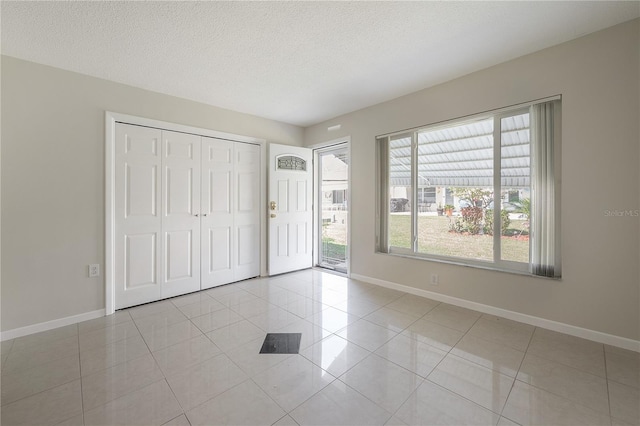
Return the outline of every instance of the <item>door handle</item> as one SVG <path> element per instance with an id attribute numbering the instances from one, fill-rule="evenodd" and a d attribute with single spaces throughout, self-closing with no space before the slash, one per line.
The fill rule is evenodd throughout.
<path id="1" fill-rule="evenodd" d="M 208 215 L 206 213 L 202 215 L 205 217 Z"/>
<path id="2" fill-rule="evenodd" d="M 270 204 L 270 209 L 272 210 L 276 210 L 277 206 L 275 201 L 271 201 Z"/>
<path id="3" fill-rule="evenodd" d="M 194 214 L 195 217 L 199 217 L 199 214 Z"/>

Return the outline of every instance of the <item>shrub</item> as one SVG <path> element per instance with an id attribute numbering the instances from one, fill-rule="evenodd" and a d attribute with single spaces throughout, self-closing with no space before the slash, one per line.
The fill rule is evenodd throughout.
<path id="1" fill-rule="evenodd" d="M 453 232 L 460 233 L 464 232 L 464 228 L 462 220 L 458 218 L 455 218 L 457 219 L 451 221 L 449 225 L 450 232 Z"/>
<path id="2" fill-rule="evenodd" d="M 479 234 L 482 229 L 483 215 L 483 209 L 480 207 L 470 206 L 468 207 L 463 207 L 460 211 L 462 218 L 464 230 L 472 234 Z"/>
<path id="3" fill-rule="evenodd" d="M 493 235 L 494 231 L 493 226 L 494 213 L 493 209 L 487 209 L 485 212 L 485 218 L 484 233 L 489 235 Z M 509 213 L 505 210 L 501 210 L 500 214 L 501 220 L 501 235 L 505 235 L 508 228 L 511 223 L 511 219 L 509 217 Z"/>

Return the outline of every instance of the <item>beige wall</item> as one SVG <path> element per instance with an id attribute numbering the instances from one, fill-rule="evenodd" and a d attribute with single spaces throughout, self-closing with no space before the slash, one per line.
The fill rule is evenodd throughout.
<path id="1" fill-rule="evenodd" d="M 358 274 L 436 292 L 496 307 L 636 340 L 640 339 L 639 217 L 605 217 L 604 210 L 639 210 L 640 181 L 639 80 L 640 21 L 636 20 L 463 77 L 453 81 L 327 121 L 305 130 L 305 145 L 311 145 L 349 135 L 352 142 L 352 215 L 359 219 L 352 221 L 351 272 Z M 562 242 L 563 280 L 556 281 L 374 253 L 374 215 L 375 199 L 375 161 L 374 138 L 378 135 L 537 99 L 557 94 L 563 97 L 562 156 Z M 440 284 L 437 288 L 428 284 L 430 272 L 440 274 Z M 327 126 L 342 124 L 340 131 L 328 132 Z"/>
<path id="2" fill-rule="evenodd" d="M 1 80 L 2 144 L 1 174 L 2 222 L 1 331 L 9 330 L 104 308 L 104 278 L 87 278 L 87 264 L 100 263 L 104 269 L 104 114 L 105 110 L 265 139 L 271 142 L 298 145 L 302 143 L 303 131 L 298 127 L 253 116 L 213 107 L 186 100 L 3 56 Z"/>

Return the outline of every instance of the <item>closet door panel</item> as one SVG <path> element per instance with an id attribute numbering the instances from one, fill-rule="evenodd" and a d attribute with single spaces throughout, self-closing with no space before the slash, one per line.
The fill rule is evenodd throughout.
<path id="1" fill-rule="evenodd" d="M 238 267 L 244 267 L 246 266 L 251 267 L 251 265 L 255 264 L 257 260 L 255 256 L 256 252 L 254 248 L 254 244 L 258 230 L 256 226 L 252 225 L 245 225 L 237 227 L 238 252 L 237 263 Z"/>
<path id="2" fill-rule="evenodd" d="M 260 148 L 256 145 L 241 143 L 235 143 L 235 157 L 234 172 L 237 183 L 235 187 L 236 196 L 235 211 L 235 231 L 236 248 L 234 260 L 235 267 L 234 280 L 240 280 L 258 276 L 260 272 L 260 172 Z"/>
<path id="3" fill-rule="evenodd" d="M 124 253 L 123 257 L 125 274 L 124 279 L 124 287 L 125 291 L 130 291 L 141 287 L 157 285 L 158 256 L 157 251 L 157 233 L 153 233 L 137 234 L 130 233 L 125 236 Z"/>
<path id="4" fill-rule="evenodd" d="M 207 271 L 208 274 L 219 273 L 223 273 L 230 271 L 232 266 L 231 259 L 231 252 L 228 248 L 231 246 L 232 232 L 231 227 L 211 227 L 209 230 L 208 247 L 209 259 L 202 259 L 210 265 Z"/>
<path id="5" fill-rule="evenodd" d="M 164 267 L 163 274 L 163 298 L 200 290 L 200 136 L 168 131 L 162 131 L 163 165 L 162 173 L 163 193 L 162 216 Z"/>
<path id="6" fill-rule="evenodd" d="M 209 201 L 209 214 L 228 215 L 232 215 L 232 172 L 229 170 L 216 171 L 218 170 L 209 169 L 209 176 L 208 187 L 210 191 L 208 195 Z"/>
<path id="7" fill-rule="evenodd" d="M 202 247 L 201 280 L 201 288 L 208 288 L 234 281 L 233 266 L 234 237 L 233 233 L 234 223 L 234 214 L 233 207 L 235 202 L 233 189 L 236 184 L 233 171 L 234 142 L 212 138 L 202 137 L 202 180 L 201 203 L 203 207 L 201 222 Z"/>
<path id="8" fill-rule="evenodd" d="M 158 202 L 156 189 L 158 186 L 158 167 L 154 164 L 135 164 L 135 162 L 126 162 L 124 166 L 124 217 L 127 218 L 156 218 Z"/>
<path id="9" fill-rule="evenodd" d="M 193 267 L 197 264 L 192 252 L 193 241 L 193 232 L 190 230 L 182 230 L 178 231 L 165 232 L 166 239 L 165 243 L 166 251 L 165 255 L 166 259 L 166 267 L 165 278 L 168 283 L 179 280 L 187 280 L 193 276 Z"/>
<path id="10" fill-rule="evenodd" d="M 114 195 L 115 239 L 114 251 L 115 273 L 114 280 L 115 308 L 120 309 L 159 299 L 162 293 L 161 273 L 163 264 L 160 244 L 162 227 L 160 211 L 161 201 L 161 131 L 144 127 L 117 123 L 115 138 L 115 191 Z"/>
<path id="11" fill-rule="evenodd" d="M 193 167 L 188 167 L 166 166 L 166 217 L 184 217 L 196 215 L 193 195 L 194 189 L 194 171 Z"/>

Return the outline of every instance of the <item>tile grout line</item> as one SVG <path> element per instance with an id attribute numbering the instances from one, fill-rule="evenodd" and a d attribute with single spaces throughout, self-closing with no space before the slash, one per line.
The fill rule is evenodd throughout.
<path id="1" fill-rule="evenodd" d="M 182 405 L 175 392 L 168 381 L 166 375 L 164 375 L 164 372 L 162 372 L 163 376 L 162 380 L 166 383 L 174 398 L 180 408 L 181 408 L 182 412 L 185 416 L 186 418 L 186 413 L 185 409 Z M 178 417 L 180 416 L 175 416 Z"/>
<path id="2" fill-rule="evenodd" d="M 82 368 L 81 356 L 80 343 L 80 334 L 79 325 L 77 323 L 78 341 L 78 359 L 79 369 L 80 391 L 81 413 L 83 426 L 85 424 L 85 420 L 84 399 L 83 379 Z"/>
<path id="3" fill-rule="evenodd" d="M 516 377 L 514 383 L 514 387 L 516 381 L 527 385 L 540 391 L 548 393 L 553 395 L 564 400 L 574 404 L 590 410 L 601 415 L 609 417 L 610 422 L 613 417 L 610 413 L 610 403 L 609 406 L 609 414 L 605 414 L 581 402 L 575 401 L 557 393 L 554 391 L 542 388 L 536 385 L 527 383 L 520 380 Z M 557 361 L 548 359 L 543 357 L 539 357 L 548 361 L 555 362 L 563 366 L 579 372 L 584 374 L 588 374 L 597 378 L 604 379 L 600 376 L 598 376 L 586 371 L 569 366 L 566 365 Z M 529 347 L 533 338 L 533 332 L 528 346 L 518 371 L 518 374 L 528 352 Z M 608 380 L 604 378 L 607 388 L 607 402 L 609 402 L 608 387 Z M 539 356 L 534 354 L 530 354 L 534 356 Z M 538 329 L 537 326 L 534 331 Z"/>
<path id="4" fill-rule="evenodd" d="M 552 391 L 545 389 L 539 387 L 535 385 L 529 384 L 518 379 L 515 379 L 514 383 L 515 385 L 515 381 L 522 383 L 530 387 L 535 389 L 555 396 L 556 397 L 581 407 L 586 408 L 594 412 L 606 417 L 612 418 L 613 417 L 595 409 L 580 402 L 577 402 L 566 397 L 567 396 L 560 395 Z"/>
<path id="5" fill-rule="evenodd" d="M 485 407 L 478 403 L 472 400 L 467 397 L 456 392 L 426 378 L 424 381 L 429 383 L 445 391 L 465 400 L 466 401 L 480 408 L 498 416 L 499 418 L 502 415 L 490 409 Z"/>
<path id="6" fill-rule="evenodd" d="M 188 321 L 202 333 L 201 336 L 203 336 L 220 351 L 220 353 L 201 361 L 194 365 L 188 368 L 191 368 L 201 365 L 218 356 L 223 355 L 238 367 L 244 374 L 244 371 L 238 366 L 233 361 L 227 354 L 227 353 L 215 344 L 207 334 L 200 329 L 197 325 L 193 323 L 192 318 L 187 318 L 187 322 Z M 182 410 L 182 413 L 190 424 L 192 424 L 187 415 L 187 412 L 181 403 L 167 379 L 167 376 L 161 368 L 159 368 L 163 375 L 164 379 L 172 393 L 173 396 L 178 404 Z M 231 389 L 236 386 L 234 386 L 220 393 L 193 407 L 189 410 L 192 410 L 204 404 L 220 395 L 225 392 Z M 175 343 L 159 350 L 163 350 L 176 345 L 187 342 L 192 339 L 184 341 Z M 206 295 L 210 297 L 220 303 L 222 303 L 216 299 L 208 294 Z M 156 363 L 155 357 L 152 351 L 150 352 Z M 231 310 L 228 306 L 224 307 Z M 244 383 L 246 380 L 240 383 Z M 180 310 L 177 306 L 176 308 Z"/>
<path id="7" fill-rule="evenodd" d="M 420 378 L 421 382 L 416 387 L 402 402 L 398 407 L 392 414 L 390 418 L 386 420 L 387 422 L 397 414 L 398 412 L 411 397 L 415 393 L 416 393 L 421 386 L 427 381 L 426 377 L 423 377 L 416 373 L 409 370 L 404 367 L 397 364 L 392 361 L 378 355 L 375 352 L 369 355 L 374 355 L 379 357 L 414 375 Z M 368 355 L 365 359 L 369 357 Z"/>
<path id="8" fill-rule="evenodd" d="M 505 376 L 513 380 L 504 404 L 499 413 L 498 413 L 483 406 L 458 393 L 430 380 L 428 376 L 430 376 L 444 360 L 449 355 L 458 357 L 450 352 L 468 335 L 481 340 L 487 342 L 501 346 L 510 347 L 476 336 L 470 335 L 469 331 L 482 319 L 483 315 L 482 313 L 467 330 L 447 352 L 447 355 L 441 360 L 438 363 L 424 380 L 430 383 L 438 386 L 480 407 L 496 414 L 501 418 L 507 403 L 509 397 L 517 379 L 500 372 L 487 367 L 473 361 L 465 358 L 460 358 L 476 365 Z M 523 362 L 526 355 L 526 351 L 525 349 L 523 358 L 520 362 L 519 370 Z M 533 336 L 533 332 L 532 332 L 527 345 L 527 350 Z"/>
<path id="9" fill-rule="evenodd" d="M 60 383 L 54 386 L 48 387 L 44 389 L 19 398 L 17 400 L 4 404 L 0 402 L 0 406 L 5 407 L 23 400 L 31 397 L 37 395 L 41 394 L 57 387 L 65 385 L 77 380 L 81 379 L 81 376 L 76 378 L 70 379 L 62 383 Z M 10 372 L 6 374 L 10 375 L 17 374 L 21 374 L 28 370 L 28 368 L 24 368 L 12 373 Z M 57 358 L 52 361 L 56 361 L 68 358 L 67 356 L 62 358 Z M 79 373 L 80 371 L 80 356 L 78 351 Z M 47 362 L 39 364 L 40 366 L 47 363 Z M 13 343 L 10 348 L 13 349 Z M 66 338 L 72 337 L 71 335 Z"/>
<path id="10" fill-rule="evenodd" d="M 603 349 L 603 354 L 605 366 L 605 381 L 607 397 L 607 401 L 609 410 L 609 417 L 611 422 L 613 418 L 613 414 L 611 406 L 611 401 L 609 385 L 609 377 L 608 370 L 607 365 L 608 367 L 607 359 L 608 359 L 606 350 L 604 345 L 604 343 L 602 347 Z"/>
<path id="11" fill-rule="evenodd" d="M 314 393 L 297 405 L 292 409 L 288 411 L 283 407 L 261 387 L 255 382 L 254 377 L 250 377 L 254 384 L 262 391 L 279 407 L 286 413 L 284 417 L 291 414 L 292 412 L 326 388 L 339 379 L 335 376 L 327 371 L 327 373 L 334 379 L 323 387 Z M 313 365 L 317 367 L 323 369 L 306 358 L 298 353 L 297 355 L 308 361 Z M 263 373 L 276 366 L 281 363 L 279 363 L 263 371 Z M 290 357 L 285 359 L 290 359 Z"/>
<path id="12" fill-rule="evenodd" d="M 338 378 L 331 383 L 333 383 L 336 381 L 340 381 L 342 384 L 358 394 L 378 407 L 387 413 L 392 414 L 386 419 L 385 420 L 385 425 L 394 415 L 394 414 L 381 407 L 374 401 L 370 398 L 359 391 L 342 380 Z M 369 357 L 367 355 L 367 357 L 365 359 Z M 365 360 L 363 358 L 363 360 L 361 362 Z"/>
<path id="13" fill-rule="evenodd" d="M 480 315 L 461 337 L 453 344 L 446 354 L 434 367 L 425 378 L 424 381 L 434 385 L 451 393 L 483 409 L 498 415 L 498 421 L 502 413 L 497 413 L 491 409 L 487 408 L 463 395 L 460 394 L 437 383 L 430 380 L 429 377 L 447 357 L 448 355 L 457 356 L 451 353 L 451 352 L 457 345 L 468 333 L 471 329 L 480 319 L 483 315 Z M 471 361 L 472 363 L 485 368 L 487 368 L 479 364 L 475 363 Z M 505 405 L 508 398 L 508 395 L 506 400 L 505 398 Z M 503 405 L 501 412 L 503 411 L 504 407 Z M 513 387 L 513 382 L 511 386 Z M 495 371 L 490 369 L 488 370 Z"/>
<path id="14" fill-rule="evenodd" d="M 505 403 L 500 413 L 501 418 L 508 403 L 509 399 L 517 381 L 518 381 L 517 377 L 523 364 L 527 354 L 530 345 L 533 339 L 534 334 L 537 327 L 534 327 L 533 331 L 532 331 L 524 351 L 524 354 L 519 364 L 518 369 L 514 377 L 514 380 L 509 391 L 505 400 Z"/>
<path id="15" fill-rule="evenodd" d="M 133 317 L 132 318 L 135 326 L 140 336 L 153 360 L 154 364 L 162 375 L 162 379 L 156 381 L 120 396 L 116 400 L 144 388 L 160 381 L 164 381 L 171 392 L 175 400 L 185 416 L 186 418 L 186 413 L 175 393 L 168 381 L 165 372 L 160 368 L 154 355 L 143 335 L 138 325 Z M 187 318 L 188 322 L 191 320 Z M 175 307 L 172 302 L 170 303 Z M 126 363 L 127 361 L 122 362 Z"/>
<path id="16" fill-rule="evenodd" d="M 368 358 L 372 356 L 377 356 L 390 363 L 420 378 L 421 380 L 420 384 L 416 387 L 398 407 L 385 422 L 385 423 L 395 416 L 402 407 L 421 386 L 427 381 L 430 383 L 436 384 L 427 379 L 428 375 L 430 375 L 437 367 L 446 357 L 446 355 L 433 367 L 427 376 L 421 376 L 415 372 L 409 370 L 393 361 L 381 356 L 376 354 L 375 351 L 371 352 L 364 358 L 353 366 L 347 370 L 340 376 L 337 379 L 364 397 L 372 402 L 377 405 L 376 403 L 356 389 L 350 386 L 345 382 L 340 379 L 345 374 L 350 370 L 354 368 Z M 429 312 L 433 311 L 436 307 L 442 305 L 439 302 L 438 304 L 401 330 L 400 332 L 396 332 L 396 334 L 393 338 L 386 342 L 378 348 L 376 350 L 383 346 L 396 337 L 403 334 L 402 333 L 418 321 L 424 318 Z M 443 351 L 440 349 L 426 343 L 422 342 L 426 345 L 447 353 L 448 355 L 455 345 L 455 344 L 447 351 Z M 394 302 L 392 301 L 383 306 L 379 309 L 381 309 Z M 397 312 L 401 312 L 392 308 L 388 308 Z M 394 300 L 398 300 L 401 296 Z M 371 324 L 378 325 L 373 323 Z M 455 394 L 454 392 L 450 391 L 451 392 Z M 361 319 L 367 320 L 363 318 Z"/>

